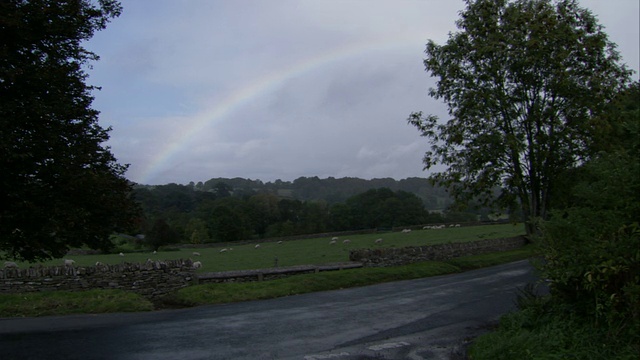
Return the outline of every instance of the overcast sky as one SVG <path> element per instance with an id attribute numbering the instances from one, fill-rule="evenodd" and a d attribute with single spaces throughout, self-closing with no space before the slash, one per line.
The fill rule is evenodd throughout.
<path id="1" fill-rule="evenodd" d="M 89 83 L 103 88 L 95 94 L 94 108 L 100 111 L 100 125 L 113 127 L 109 144 L 119 163 L 130 164 L 126 177 L 138 183 L 157 184 L 198 182 L 217 177 L 239 177 L 272 181 L 278 179 L 289 181 L 301 176 L 378 178 L 385 177 L 400 179 L 415 176 L 426 177 L 421 159 L 429 144 L 405 121 L 411 112 L 420 110 L 446 117 L 446 106 L 429 98 L 426 92 L 434 83 L 425 71 L 422 62 L 426 42 L 430 39 L 443 44 L 465 4 L 459 0 L 162 0 L 121 0 L 124 13 L 85 45 L 101 57 L 89 72 Z M 582 0 L 581 4 L 594 12 L 629 66 L 639 71 L 639 0 Z"/>

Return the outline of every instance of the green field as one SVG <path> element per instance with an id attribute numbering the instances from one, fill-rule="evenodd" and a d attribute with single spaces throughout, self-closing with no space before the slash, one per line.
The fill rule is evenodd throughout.
<path id="1" fill-rule="evenodd" d="M 148 259 L 158 260 L 183 259 L 189 258 L 200 261 L 204 265 L 198 272 L 209 272 L 266 268 L 273 267 L 277 258 L 277 266 L 312 265 L 349 261 L 349 250 L 361 248 L 375 248 L 417 246 L 456 242 L 464 242 L 495 238 L 510 237 L 524 234 L 524 225 L 501 224 L 467 227 L 450 228 L 438 230 L 415 230 L 409 233 L 392 232 L 341 237 L 335 245 L 330 245 L 330 238 L 326 237 L 278 242 L 260 242 L 260 247 L 256 249 L 255 246 L 258 242 L 240 245 L 229 245 L 226 252 L 219 252 L 224 247 L 206 247 L 195 249 L 181 249 L 177 251 L 161 251 L 156 254 L 150 252 L 140 253 L 126 253 L 124 257 L 116 254 L 102 255 L 78 255 L 66 257 L 74 260 L 77 266 L 92 266 L 98 261 L 109 264 L 144 262 Z M 63 264 L 61 259 L 40 263 L 45 266 Z M 20 263 L 21 269 L 34 264 Z M 376 244 L 375 239 L 383 239 L 382 243 Z M 343 244 L 344 239 L 349 239 L 351 243 Z M 194 256 L 192 252 L 198 252 L 202 256 Z"/>

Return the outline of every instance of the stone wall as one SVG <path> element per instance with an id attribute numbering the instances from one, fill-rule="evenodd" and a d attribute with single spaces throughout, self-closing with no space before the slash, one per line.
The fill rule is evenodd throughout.
<path id="1" fill-rule="evenodd" d="M 153 300 L 179 288 L 185 287 L 198 280 L 190 260 L 169 260 L 165 261 L 150 261 L 142 264 L 138 263 L 126 263 L 114 265 L 102 265 L 85 267 L 65 266 L 44 267 L 40 266 L 24 269 L 8 268 L 0 269 L 0 293 L 14 293 L 61 290 L 72 291 L 77 291 L 101 288 L 106 289 L 118 289 L 133 291 Z"/>
<path id="2" fill-rule="evenodd" d="M 442 244 L 427 246 L 418 246 L 399 248 L 365 249 L 360 249 L 352 250 L 349 257 L 350 261 L 359 262 L 368 267 L 375 267 L 398 266 L 423 261 L 438 261 L 463 256 L 474 255 L 486 253 L 513 250 L 525 245 L 528 242 L 524 236 L 517 237 L 485 240 L 471 242 Z"/>

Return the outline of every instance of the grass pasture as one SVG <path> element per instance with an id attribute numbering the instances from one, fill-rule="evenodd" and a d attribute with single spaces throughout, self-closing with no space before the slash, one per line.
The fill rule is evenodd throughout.
<path id="1" fill-rule="evenodd" d="M 456 242 L 466 242 L 487 239 L 517 236 L 525 232 L 522 224 L 500 224 L 479 226 L 451 228 L 436 230 L 415 230 L 409 233 L 392 232 L 341 237 L 335 245 L 329 245 L 331 238 L 325 237 L 285 241 L 280 244 L 276 242 L 261 242 L 259 248 L 255 248 L 256 243 L 226 246 L 226 252 L 220 252 L 224 247 L 206 247 L 194 249 L 181 249 L 177 251 L 161 251 L 156 254 L 150 252 L 142 253 L 126 253 L 124 257 L 115 254 L 99 255 L 78 255 L 66 257 L 74 260 L 77 266 L 92 266 L 98 261 L 109 264 L 145 262 L 149 258 L 155 260 L 167 260 L 185 258 L 201 261 L 204 266 L 198 271 L 203 272 L 256 269 L 274 267 L 276 258 L 280 267 L 299 265 L 317 265 L 336 262 L 344 262 L 348 260 L 350 250 L 361 248 L 378 248 L 416 246 Z M 39 264 L 46 266 L 63 264 L 61 258 Z M 379 245 L 374 242 L 379 238 L 384 239 Z M 32 264 L 20 263 L 20 267 L 27 267 Z M 201 256 L 194 256 L 192 252 L 199 252 Z M 347 245 L 342 242 L 347 239 L 351 240 Z"/>

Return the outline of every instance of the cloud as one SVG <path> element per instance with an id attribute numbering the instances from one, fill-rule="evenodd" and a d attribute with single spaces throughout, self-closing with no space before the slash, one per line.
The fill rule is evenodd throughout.
<path id="1" fill-rule="evenodd" d="M 120 162 L 131 164 L 127 176 L 133 181 L 155 184 L 174 182 L 204 181 L 213 177 L 241 177 L 292 180 L 300 176 L 353 176 L 366 178 L 424 176 L 421 159 L 429 144 L 405 120 L 411 112 L 421 110 L 447 118 L 446 106 L 427 96 L 428 88 L 434 85 L 422 65 L 424 47 L 429 38 L 441 44 L 455 28 L 454 22 L 464 5 L 464 1 L 312 0 L 243 1 L 159 0 L 152 2 L 122 0 L 124 14 L 86 44 L 102 58 L 90 72 L 90 83 L 103 87 L 96 95 L 94 107 L 101 112 L 101 124 L 114 127 L 109 144 Z M 615 6 L 591 0 L 580 2 L 594 7 L 614 41 L 620 42 L 624 57 L 638 63 L 638 33 L 638 17 L 637 2 L 616 2 Z"/>

